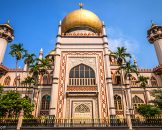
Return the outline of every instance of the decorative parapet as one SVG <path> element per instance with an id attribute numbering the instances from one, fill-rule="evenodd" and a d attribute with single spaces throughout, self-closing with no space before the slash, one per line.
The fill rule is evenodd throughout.
<path id="1" fill-rule="evenodd" d="M 22 69 L 17 68 L 19 69 L 12 69 L 7 67 L 2 64 L 0 64 L 0 70 L 3 71 L 9 72 L 13 72 L 17 71 L 18 72 L 24 72 L 24 70 Z"/>
<path id="2" fill-rule="evenodd" d="M 6 39 L 8 42 L 12 42 L 12 41 L 14 38 L 14 31 L 12 27 L 11 27 L 9 23 L 5 23 L 7 24 L 0 24 L 0 38 Z"/>
<path id="3" fill-rule="evenodd" d="M 162 64 L 159 65 L 154 68 L 153 67 L 153 72 L 156 74 L 162 74 Z"/>
<path id="4" fill-rule="evenodd" d="M 144 69 L 138 68 L 138 72 L 141 73 L 152 73 L 153 71 L 153 69 Z"/>
<path id="5" fill-rule="evenodd" d="M 155 24 L 152 24 L 151 28 L 147 31 L 147 36 L 148 40 L 150 43 L 154 43 L 156 40 L 161 39 L 162 39 L 162 26 L 159 26 Z"/>

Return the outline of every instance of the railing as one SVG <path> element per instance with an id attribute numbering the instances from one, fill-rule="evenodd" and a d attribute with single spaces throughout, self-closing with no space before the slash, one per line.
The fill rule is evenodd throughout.
<path id="1" fill-rule="evenodd" d="M 136 127 L 137 126 L 152 126 L 150 127 L 157 126 L 162 126 L 162 117 L 151 117 L 147 118 L 135 118 L 131 119 L 132 123 L 132 126 Z"/>
<path id="2" fill-rule="evenodd" d="M 16 127 L 17 126 L 18 118 L 0 118 L 0 130 L 1 128 L 10 127 Z"/>
<path id="3" fill-rule="evenodd" d="M 122 126 L 123 128 L 123 126 L 127 127 L 126 119 L 122 118 L 123 119 L 114 119 L 116 118 L 112 119 L 63 119 L 47 118 L 37 118 L 33 119 L 24 119 L 23 122 L 22 127 L 40 127 L 38 126 L 47 127 L 117 127 Z"/>
<path id="4" fill-rule="evenodd" d="M 96 85 L 95 78 L 69 78 L 69 86 L 92 86 Z"/>
<path id="5" fill-rule="evenodd" d="M 126 118 L 118 118 L 100 119 L 59 119 L 52 117 L 44 117 L 40 118 L 36 117 L 38 118 L 24 118 L 22 123 L 22 127 L 24 128 L 28 128 L 33 127 L 33 128 L 40 127 L 48 128 L 49 127 L 63 127 L 67 128 L 72 127 L 109 127 L 121 127 L 125 128 L 128 127 Z M 131 120 L 133 128 L 134 127 L 162 127 L 162 117 L 153 117 L 151 118 L 132 118 Z M 6 118 L 0 118 L 0 128 L 7 128 L 12 127 L 12 128 L 17 126 L 18 121 L 19 120 L 14 118 L 10 118 L 4 119 Z"/>

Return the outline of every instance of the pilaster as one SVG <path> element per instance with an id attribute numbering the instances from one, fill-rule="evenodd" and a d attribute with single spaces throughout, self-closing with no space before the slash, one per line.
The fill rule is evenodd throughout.
<path id="1" fill-rule="evenodd" d="M 103 34 L 104 50 L 104 54 L 105 64 L 106 78 L 107 94 L 108 99 L 109 103 L 109 106 L 110 116 L 115 116 L 116 112 L 115 113 L 114 98 L 113 90 L 112 81 L 111 75 L 110 64 L 109 55 L 108 46 L 108 42 L 106 33 L 105 29 L 105 25 L 103 25 Z"/>
<path id="2" fill-rule="evenodd" d="M 60 56 L 61 53 L 60 48 L 60 43 L 56 43 L 56 52 L 54 60 L 54 66 L 53 81 L 51 91 L 51 95 L 50 110 L 49 115 L 56 116 L 57 101 L 58 97 L 58 90 L 59 80 L 60 66 L 60 59 L 61 61 Z"/>

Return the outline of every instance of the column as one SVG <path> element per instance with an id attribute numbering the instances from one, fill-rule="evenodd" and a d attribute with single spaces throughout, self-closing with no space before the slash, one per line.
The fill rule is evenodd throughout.
<path id="1" fill-rule="evenodd" d="M 105 49 L 105 56 L 104 54 L 105 62 L 106 80 L 107 92 L 108 96 L 107 94 L 108 98 L 109 108 L 110 112 L 110 116 L 114 116 L 115 114 L 114 98 L 113 90 L 112 81 L 111 75 L 110 64 L 108 52 L 108 48 L 105 46 L 107 46 L 106 42 L 104 45 L 105 47 L 104 51 Z"/>
<path id="2" fill-rule="evenodd" d="M 3 61 L 6 50 L 7 45 L 8 43 L 6 39 L 4 39 L 0 38 L 0 65 Z"/>
<path id="3" fill-rule="evenodd" d="M 58 99 L 58 92 L 59 78 L 60 66 L 60 62 L 61 58 L 60 57 L 61 53 L 60 48 L 61 32 L 61 20 L 58 27 L 58 33 L 56 41 L 56 46 L 55 50 L 56 48 L 55 52 L 56 51 L 54 59 L 54 68 L 53 77 L 53 81 L 51 91 L 51 95 L 50 108 L 49 115 L 54 116 L 56 116 L 57 105 Z"/>
<path id="4" fill-rule="evenodd" d="M 129 81 L 127 78 L 126 82 L 125 86 L 126 86 L 125 90 L 126 88 L 126 98 L 127 106 L 129 109 L 131 115 L 133 115 L 134 111 L 133 112 L 132 98 L 131 90 Z"/>
<path id="5" fill-rule="evenodd" d="M 149 93 L 148 89 L 145 90 L 146 98 L 146 104 L 147 102 L 148 104 L 151 99 L 150 92 Z"/>
<path id="6" fill-rule="evenodd" d="M 51 97 L 50 106 L 50 110 L 49 115 L 56 116 L 57 103 L 58 101 L 57 102 L 58 96 L 58 89 L 59 85 L 58 87 L 59 82 L 59 78 L 60 66 L 60 47 L 59 49 L 60 43 L 57 43 L 56 48 L 56 53 L 54 61 L 54 66 L 53 81 L 51 91 Z"/>

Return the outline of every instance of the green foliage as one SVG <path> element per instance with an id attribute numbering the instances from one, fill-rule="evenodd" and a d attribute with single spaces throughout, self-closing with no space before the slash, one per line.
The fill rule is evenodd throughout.
<path id="1" fill-rule="evenodd" d="M 17 61 L 22 59 L 25 54 L 26 54 L 26 50 L 23 48 L 23 44 L 19 44 L 21 43 L 17 44 L 12 44 L 10 47 L 11 51 L 10 49 L 10 54 L 11 56 L 16 58 Z"/>
<path id="2" fill-rule="evenodd" d="M 123 47 L 117 47 L 117 51 L 110 54 L 113 56 L 117 59 L 117 63 L 121 66 L 125 61 L 126 63 L 126 58 L 131 58 L 131 55 L 125 51 L 127 50 L 127 49 Z"/>
<path id="3" fill-rule="evenodd" d="M 155 89 L 154 91 L 153 89 L 152 96 L 156 98 L 150 102 L 152 102 L 156 105 L 161 109 L 162 109 L 162 89 Z"/>
<path id="4" fill-rule="evenodd" d="M 32 74 L 33 79 L 34 77 L 35 85 L 39 84 L 38 83 L 38 76 L 39 74 L 44 75 L 44 73 L 45 73 L 47 69 L 51 69 L 52 65 L 52 63 L 51 65 L 52 60 L 48 58 L 44 58 L 40 59 L 37 58 L 35 63 L 34 63 L 29 66 L 30 72 L 29 70 L 30 74 Z"/>
<path id="5" fill-rule="evenodd" d="M 142 87 L 144 90 L 147 86 L 148 82 L 147 80 L 150 78 L 146 77 L 140 75 L 138 78 L 137 84 L 138 83 L 139 83 L 139 87 Z"/>
<path id="6" fill-rule="evenodd" d="M 18 116 L 19 113 L 21 109 L 24 109 L 24 112 L 26 116 L 31 115 L 32 110 L 33 112 L 34 106 L 30 101 L 30 100 L 25 98 L 21 98 L 21 96 L 18 92 L 12 91 L 8 91 L 7 93 L 2 95 L 0 101 L 0 116 L 3 116 L 8 115 L 9 117 Z"/>
<path id="7" fill-rule="evenodd" d="M 31 63 L 32 65 L 35 61 L 36 56 L 37 55 L 33 54 L 26 53 L 24 56 L 25 60 L 24 58 L 24 63 L 27 64 L 28 68 L 30 65 Z"/>
<path id="8" fill-rule="evenodd" d="M 132 64 L 131 64 L 130 60 L 129 62 L 125 62 L 127 63 L 121 65 L 119 69 L 123 69 L 125 74 L 125 78 L 129 77 L 129 79 L 130 81 L 131 73 L 135 73 L 138 74 L 137 67 L 136 65 Z"/>
<path id="9" fill-rule="evenodd" d="M 22 85 L 26 86 L 31 87 L 31 86 L 36 84 L 34 78 L 29 76 L 25 78 L 21 83 Z"/>
<path id="10" fill-rule="evenodd" d="M 31 102 L 28 98 L 22 98 L 21 101 L 22 108 L 24 109 L 24 116 L 26 117 L 30 117 L 31 115 L 31 113 L 34 109 L 34 104 L 32 103 Z"/>
<path id="11" fill-rule="evenodd" d="M 3 91 L 3 87 L 0 83 L 0 95 L 1 95 Z"/>
<path id="12" fill-rule="evenodd" d="M 156 116 L 160 114 L 160 109 L 152 105 L 148 104 L 144 104 L 140 106 L 139 107 L 137 110 L 139 113 L 141 115 L 145 117 L 152 117 Z"/>

